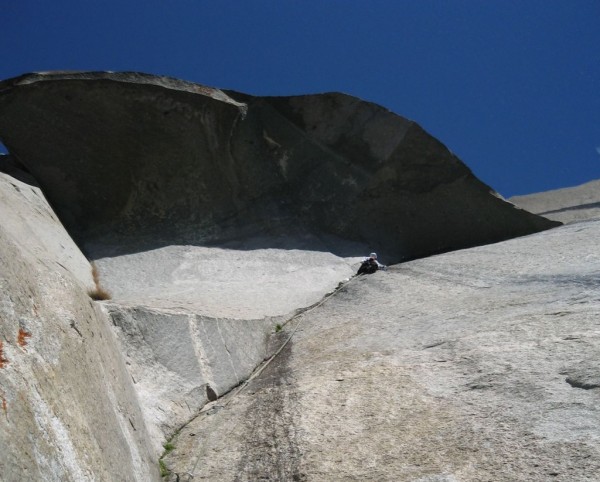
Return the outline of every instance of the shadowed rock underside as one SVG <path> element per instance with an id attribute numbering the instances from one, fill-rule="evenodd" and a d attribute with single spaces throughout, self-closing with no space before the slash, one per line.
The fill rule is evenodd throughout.
<path id="1" fill-rule="evenodd" d="M 334 93 L 289 97 L 257 97 L 215 89 L 167 78 L 131 73 L 59 73 L 28 75 L 0 83 L 0 137 L 12 155 L 36 177 L 67 228 L 92 257 L 133 252 L 174 244 L 206 245 L 260 237 L 286 236 L 291 249 L 308 233 L 324 240 L 325 249 L 337 254 L 340 238 L 366 244 L 385 252 L 390 262 L 501 240 L 542 230 L 557 225 L 507 204 L 480 182 L 459 159 L 417 125 L 377 105 L 343 94 Z"/>

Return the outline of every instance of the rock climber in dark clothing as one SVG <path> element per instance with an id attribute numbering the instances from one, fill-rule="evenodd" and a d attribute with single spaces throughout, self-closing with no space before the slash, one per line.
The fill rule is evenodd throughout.
<path id="1" fill-rule="evenodd" d="M 384 269 L 387 267 L 377 261 L 377 254 L 373 252 L 369 257 L 364 259 L 361 264 L 357 273 L 358 274 L 370 274 L 375 273 L 379 269 Z"/>

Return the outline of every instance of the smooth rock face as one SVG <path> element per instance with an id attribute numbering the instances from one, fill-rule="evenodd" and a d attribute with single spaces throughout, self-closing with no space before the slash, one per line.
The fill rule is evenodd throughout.
<path id="1" fill-rule="evenodd" d="M 286 316 L 301 307 L 309 306 L 321 299 L 324 294 L 334 289 L 339 282 L 352 276 L 356 270 L 352 266 L 361 258 L 341 258 L 324 251 L 292 250 L 280 248 L 258 249 L 227 249 L 215 247 L 185 246 L 169 246 L 149 251 L 100 259 L 96 261 L 103 285 L 109 287 L 114 300 L 125 306 L 146 306 L 154 310 L 175 311 L 215 318 L 249 320 Z"/>
<path id="2" fill-rule="evenodd" d="M 103 286 L 109 287 L 114 299 L 104 306 L 115 327 L 142 406 L 155 454 L 160 455 L 163 445 L 180 427 L 193 418 L 210 398 L 211 390 L 221 395 L 247 378 L 253 370 L 268 354 L 268 337 L 298 309 L 313 304 L 354 273 L 350 260 L 342 259 L 330 253 L 304 250 L 266 249 L 230 249 L 194 246 L 169 246 L 149 251 L 99 259 L 96 263 Z"/>
<path id="3" fill-rule="evenodd" d="M 177 244 L 203 245 L 256 237 L 315 235 L 320 238 L 331 236 L 368 245 L 385 252 L 390 262 L 491 242 L 542 230 L 557 224 L 517 209 L 499 198 L 473 176 L 469 169 L 441 144 L 415 124 L 376 105 L 340 93 L 293 97 L 259 98 L 165 78 L 133 74 L 99 73 L 69 74 L 28 75 L 0 83 L 0 137 L 10 152 L 35 175 L 64 223 L 93 259 Z M 361 256 L 363 252 L 339 253 L 336 242 L 330 242 L 328 251 L 346 256 Z"/>
<path id="4" fill-rule="evenodd" d="M 564 223 L 568 223 L 573 222 L 596 218 L 600 217 L 600 180 L 595 180 L 575 187 L 560 189 L 539 193 L 522 196 L 515 196 L 509 199 L 509 201 L 522 208 L 550 219 Z"/>
<path id="5" fill-rule="evenodd" d="M 59 222 L 38 187 L 0 172 L 0 479 L 8 482 L 29 480 L 60 481 L 140 481 L 159 480 L 156 458 L 151 455 L 146 428 L 135 391 L 108 319 L 88 296 L 87 290 L 93 287 L 90 265 Z"/>
<path id="6" fill-rule="evenodd" d="M 184 429 L 173 442 L 176 448 L 165 460 L 172 472 L 170 480 L 252 481 L 256 480 L 533 481 L 572 481 L 595 480 L 600 472 L 600 367 L 600 248 L 600 220 L 569 225 L 518 239 L 404 263 L 373 275 L 355 278 L 321 306 L 300 316 L 279 340 L 280 345 L 293 333 L 291 341 L 264 371 L 243 390 L 219 400 Z"/>
<path id="7" fill-rule="evenodd" d="M 129 371 L 134 381 L 150 437 L 150 441 L 157 459 L 162 452 L 162 444 L 182 426 L 195 417 L 207 402 L 227 392 L 248 378 L 258 363 L 268 355 L 268 335 L 273 332 L 278 320 L 264 318 L 253 320 L 237 320 L 204 317 L 180 310 L 172 311 L 154 310 L 141 306 L 129 307 L 115 303 L 107 303 L 102 306 L 113 321 Z"/>

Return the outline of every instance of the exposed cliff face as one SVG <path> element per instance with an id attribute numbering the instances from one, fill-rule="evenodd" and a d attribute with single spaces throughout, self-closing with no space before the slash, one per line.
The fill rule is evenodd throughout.
<path id="1" fill-rule="evenodd" d="M 120 480 L 159 480 L 156 459 L 151 453 L 147 432 L 137 397 L 109 320 L 85 292 L 93 286 L 89 264 L 57 219 L 38 187 L 0 173 L 0 447 L 1 479 L 5 481 L 40 480 L 51 481 Z"/>
<path id="2" fill-rule="evenodd" d="M 240 383 L 269 354 L 268 335 L 299 309 L 315 303 L 354 272 L 358 257 L 373 249 L 382 250 L 385 263 L 499 240 L 546 229 L 557 224 L 513 207 L 489 191 L 454 155 L 415 124 L 378 106 L 341 94 L 260 98 L 142 74 L 87 73 L 27 75 L 0 83 L 0 140 L 10 149 L 12 162 L 0 162 L 0 170 L 11 173 L 0 185 L 0 238 L 2 298 L 1 400 L 6 422 L 0 462 L 10 467 L 8 481 L 30 473 L 31 479 L 78 480 L 153 480 L 162 442 L 198 412 L 205 403 Z M 114 299 L 100 310 L 84 293 L 91 283 L 88 264 L 36 188 L 23 189 L 36 178 L 70 234 L 96 263 Z"/>
<path id="3" fill-rule="evenodd" d="M 181 431 L 173 442 L 176 448 L 165 460 L 173 472 L 169 482 L 217 479 L 224 481 L 287 480 L 307 481 L 341 480 L 449 482 L 580 481 L 597 479 L 600 468 L 600 369 L 597 364 L 600 357 L 600 252 L 598 245 L 600 218 L 512 240 L 407 262 L 370 276 L 354 278 L 333 297 L 287 326 L 280 343 L 293 336 L 279 356 L 242 391 L 228 394 Z"/>
<path id="4" fill-rule="evenodd" d="M 11 152 L 35 175 L 70 232 L 92 252 L 100 245 L 135 250 L 172 244 L 206 244 L 260 235 L 317 233 L 359 242 L 384 250 L 391 261 L 496 241 L 545 229 L 554 223 L 517 209 L 495 196 L 449 151 L 415 124 L 378 106 L 340 93 L 278 98 L 258 98 L 164 78 L 132 74 L 99 73 L 30 75 L 0 83 L 0 137 Z"/>

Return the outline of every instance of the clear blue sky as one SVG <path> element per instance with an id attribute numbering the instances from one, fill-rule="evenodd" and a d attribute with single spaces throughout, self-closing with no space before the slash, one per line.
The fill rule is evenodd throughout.
<path id="1" fill-rule="evenodd" d="M 372 101 L 413 120 L 443 142 L 483 180 L 505 196 L 535 192 L 575 185 L 600 177 L 600 0 L 235 0 L 119 0 L 0 0 L 0 78 L 9 78 L 26 72 L 50 70 L 130 70 L 177 77 L 207 85 L 261 95 L 280 95 L 340 91 Z"/>

